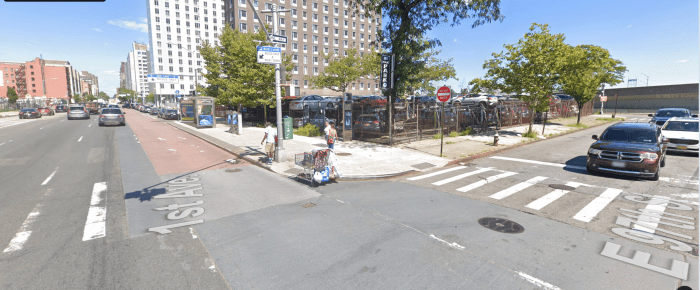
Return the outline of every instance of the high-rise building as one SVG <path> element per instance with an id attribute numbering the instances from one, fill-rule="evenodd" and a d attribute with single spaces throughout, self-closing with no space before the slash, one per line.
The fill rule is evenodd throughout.
<path id="1" fill-rule="evenodd" d="M 369 53 L 375 48 L 371 45 L 376 39 L 377 33 L 381 26 L 381 15 L 372 15 L 366 18 L 364 6 L 358 6 L 359 13 L 355 12 L 356 8 L 351 0 L 277 0 L 273 1 L 251 0 L 263 21 L 272 29 L 273 15 L 268 13 L 262 15 L 261 10 L 270 10 L 273 3 L 282 9 L 290 9 L 291 11 L 279 15 L 278 31 L 274 34 L 288 37 L 287 45 L 281 45 L 283 52 L 292 56 L 294 67 L 291 73 L 291 83 L 295 88 L 293 94 L 298 96 L 311 94 L 326 95 L 340 95 L 340 93 L 327 89 L 314 89 L 305 77 L 319 75 L 328 64 L 323 57 L 324 54 L 342 56 L 348 48 L 355 47 L 359 54 Z M 263 23 L 256 17 L 248 0 L 228 0 L 226 4 L 226 20 L 231 28 L 244 32 L 256 32 Z M 361 78 L 348 88 L 350 93 L 361 95 L 380 94 L 379 84 L 372 78 Z"/>
<path id="2" fill-rule="evenodd" d="M 215 45 L 219 43 L 218 38 L 224 26 L 224 1 L 220 0 L 147 0 L 147 7 L 150 49 L 149 74 L 174 75 L 178 76 L 178 83 L 149 83 L 150 89 L 156 95 L 165 97 L 177 94 L 186 95 L 195 90 L 195 74 L 199 85 L 204 85 L 205 81 L 199 70 L 204 70 L 203 60 L 197 48 L 205 41 Z"/>
<path id="3" fill-rule="evenodd" d="M 120 69 L 120 88 L 126 88 L 126 62 L 121 62 Z"/>
<path id="4" fill-rule="evenodd" d="M 132 50 L 128 53 L 125 71 L 125 87 L 134 91 L 139 98 L 147 96 L 150 92 L 148 85 L 147 78 L 149 62 L 149 53 L 147 45 L 134 42 L 132 45 Z"/>
<path id="5" fill-rule="evenodd" d="M 82 71 L 80 74 L 80 80 L 88 84 L 88 86 L 82 85 L 80 85 L 84 88 L 83 93 L 87 92 L 87 93 L 97 97 L 99 93 L 99 86 L 98 77 L 92 74 L 87 71 Z"/>
<path id="6" fill-rule="evenodd" d="M 77 72 L 68 61 L 58 60 L 43 60 L 37 57 L 34 60 L 25 62 L 0 62 L 0 97 L 6 97 L 7 91 L 7 87 L 13 87 L 20 98 L 25 98 L 28 96 L 32 98 L 59 99 L 67 99 L 73 95 L 80 94 L 81 90 L 79 86 L 80 82 Z"/>

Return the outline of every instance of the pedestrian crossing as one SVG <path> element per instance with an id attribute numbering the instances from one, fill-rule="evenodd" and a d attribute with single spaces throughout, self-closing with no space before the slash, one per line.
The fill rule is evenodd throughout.
<path id="1" fill-rule="evenodd" d="M 38 119 L 20 119 L 17 117 L 9 117 L 7 118 L 0 118 L 0 129 L 2 128 L 9 127 L 26 123 L 31 122 L 36 120 Z"/>
<path id="2" fill-rule="evenodd" d="M 566 199 L 570 192 L 580 188 L 588 188 L 587 192 L 593 192 L 597 194 L 590 202 L 578 210 L 571 218 L 588 224 L 617 197 L 621 194 L 624 190 L 612 188 L 600 188 L 595 186 L 572 181 L 564 183 L 561 189 L 548 189 L 545 193 L 541 192 L 542 186 L 538 187 L 536 192 L 526 190 L 550 178 L 543 176 L 536 176 L 488 195 L 488 199 L 499 200 L 505 200 L 526 192 L 530 196 L 537 195 L 533 201 L 530 197 L 525 199 L 524 207 L 530 210 L 541 211 L 560 199 Z M 405 179 L 411 181 L 422 181 L 434 186 L 446 186 L 457 187 L 453 190 L 463 193 L 474 192 L 478 189 L 487 188 L 483 191 L 488 191 L 488 186 L 508 179 L 517 176 L 523 174 L 516 172 L 505 171 L 492 167 L 483 168 L 479 167 L 458 166 Z M 489 175 L 486 177 L 477 175 Z M 573 203 L 578 204 L 579 200 Z M 467 185 L 459 184 L 463 182 Z"/>

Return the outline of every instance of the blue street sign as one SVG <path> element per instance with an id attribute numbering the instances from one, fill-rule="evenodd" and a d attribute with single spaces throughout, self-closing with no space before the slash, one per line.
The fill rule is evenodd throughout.
<path id="1" fill-rule="evenodd" d="M 179 90 L 177 90 L 176 89 L 175 94 L 180 94 Z"/>

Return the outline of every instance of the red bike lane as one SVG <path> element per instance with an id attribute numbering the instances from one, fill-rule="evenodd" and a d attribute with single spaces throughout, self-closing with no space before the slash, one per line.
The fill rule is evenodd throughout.
<path id="1" fill-rule="evenodd" d="M 162 119 L 135 111 L 131 114 L 125 115 L 127 123 L 135 135 L 159 175 L 193 172 L 194 171 L 249 166 L 250 164 L 238 159 L 236 164 L 227 163 L 226 159 L 236 159 L 236 156 L 171 126 Z"/>

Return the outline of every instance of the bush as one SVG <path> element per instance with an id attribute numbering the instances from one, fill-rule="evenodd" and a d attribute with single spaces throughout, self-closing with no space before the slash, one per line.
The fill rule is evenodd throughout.
<path id="1" fill-rule="evenodd" d="M 471 127 L 467 127 L 465 130 L 459 133 L 460 136 L 470 135 L 474 134 L 474 132 Z"/>
<path id="2" fill-rule="evenodd" d="M 460 136 L 459 132 L 455 131 L 451 131 L 453 132 L 450 132 L 449 137 L 455 137 Z"/>
<path id="3" fill-rule="evenodd" d="M 294 134 L 297 135 L 311 137 L 318 136 L 322 135 L 320 129 L 316 126 L 310 123 L 307 123 L 307 124 L 294 130 Z"/>
<path id="4" fill-rule="evenodd" d="M 575 124 L 569 124 L 565 126 L 571 127 L 583 129 L 588 128 L 589 126 L 582 123 L 578 124 L 574 123 Z"/>
<path id="5" fill-rule="evenodd" d="M 431 138 L 436 139 L 440 139 L 442 138 L 442 134 L 436 134 Z"/>
<path id="6" fill-rule="evenodd" d="M 535 138 L 537 137 L 537 133 L 534 131 L 533 131 L 526 133 L 522 134 L 523 137 L 531 138 Z"/>

